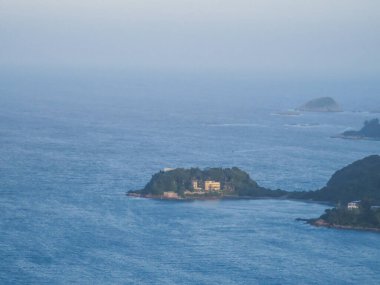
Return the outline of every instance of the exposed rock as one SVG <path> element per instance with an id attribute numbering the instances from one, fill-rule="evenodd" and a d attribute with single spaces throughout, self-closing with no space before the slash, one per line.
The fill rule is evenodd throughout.
<path id="1" fill-rule="evenodd" d="M 369 121 L 365 121 L 364 125 L 361 130 L 357 131 L 346 131 L 340 135 L 338 136 L 342 138 L 355 139 L 371 139 L 380 140 L 380 126 L 379 119 L 374 119 Z"/>

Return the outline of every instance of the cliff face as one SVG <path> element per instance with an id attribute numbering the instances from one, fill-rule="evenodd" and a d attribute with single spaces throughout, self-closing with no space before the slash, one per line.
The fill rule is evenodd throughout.
<path id="1" fill-rule="evenodd" d="M 380 126 L 379 119 L 374 119 L 369 121 L 365 121 L 364 125 L 362 129 L 358 131 L 348 131 L 344 132 L 344 133 L 340 135 L 345 138 L 357 138 L 380 139 Z"/>
<path id="2" fill-rule="evenodd" d="M 373 155 L 357 161 L 339 170 L 333 175 L 324 188 L 316 191 L 297 193 L 294 192 L 289 195 L 292 198 L 309 199 L 319 201 L 339 202 L 344 203 L 355 200 L 370 200 L 376 203 L 380 203 L 380 156 L 376 155 Z"/>
<path id="3" fill-rule="evenodd" d="M 342 110 L 336 101 L 330 97 L 320 97 L 322 98 L 317 98 L 310 101 L 298 108 L 298 110 L 302 111 L 319 112 L 338 112 Z"/>

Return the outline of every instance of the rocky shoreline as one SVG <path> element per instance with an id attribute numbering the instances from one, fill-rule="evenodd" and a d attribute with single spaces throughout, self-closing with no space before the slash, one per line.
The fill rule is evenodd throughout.
<path id="1" fill-rule="evenodd" d="M 346 139 L 363 140 L 380 140 L 380 122 L 378 118 L 367 121 L 364 122 L 364 126 L 358 131 L 352 130 L 346 131 L 341 134 L 338 135 L 338 137 Z"/>
<path id="2" fill-rule="evenodd" d="M 211 196 L 200 196 L 178 197 L 174 198 L 166 197 L 162 196 L 164 195 L 150 195 L 152 194 L 143 195 L 138 193 L 128 192 L 125 194 L 130 197 L 141 198 L 151 199 L 158 200 L 179 201 L 198 201 L 219 200 L 260 200 L 279 199 L 284 200 L 288 198 L 284 197 L 260 197 L 244 196 L 233 195 Z M 289 199 L 287 200 L 291 200 L 293 199 Z M 307 202 L 306 199 L 305 202 Z"/>
<path id="3" fill-rule="evenodd" d="M 306 219 L 298 218 L 295 220 L 300 221 L 302 221 L 308 224 L 318 227 L 322 227 L 331 228 L 348 230 L 365 231 L 375 232 L 380 233 L 380 228 L 363 227 L 359 226 L 352 226 L 346 225 L 332 224 L 322 219 Z"/>
<path id="4" fill-rule="evenodd" d="M 348 135 L 341 134 L 337 135 L 331 136 L 331 138 L 335 138 L 351 140 L 358 140 L 375 141 L 380 141 L 380 138 L 375 138 L 363 136 L 355 135 Z"/>

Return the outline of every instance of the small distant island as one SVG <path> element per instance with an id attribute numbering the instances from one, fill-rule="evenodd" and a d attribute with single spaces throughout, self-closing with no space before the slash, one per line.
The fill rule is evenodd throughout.
<path id="1" fill-rule="evenodd" d="M 379 120 L 378 118 L 363 122 L 365 123 L 361 130 L 357 131 L 346 131 L 343 133 L 337 136 L 337 137 L 341 138 L 350 139 L 363 139 L 380 140 L 380 125 Z"/>
<path id="2" fill-rule="evenodd" d="M 207 168 L 203 170 L 196 168 L 192 168 L 188 169 L 180 168 L 173 169 L 169 168 L 164 169 L 154 175 L 146 186 L 140 190 L 127 192 L 129 196 L 133 196 L 150 198 L 169 199 L 181 200 L 185 199 L 189 200 L 210 199 L 254 197 L 278 197 L 286 195 L 286 191 L 278 190 L 272 190 L 259 186 L 255 181 L 250 178 L 249 174 L 236 167 L 231 168 Z"/>
<path id="3" fill-rule="evenodd" d="M 341 110 L 340 106 L 338 104 L 333 98 L 329 97 L 320 97 L 309 101 L 297 109 L 297 110 L 301 111 L 314 112 L 340 112 Z"/>

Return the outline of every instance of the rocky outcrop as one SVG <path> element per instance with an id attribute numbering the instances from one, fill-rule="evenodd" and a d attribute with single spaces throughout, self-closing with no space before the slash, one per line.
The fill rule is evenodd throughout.
<path id="1" fill-rule="evenodd" d="M 379 118 L 378 120 L 377 118 L 372 120 L 363 122 L 365 123 L 361 130 L 357 131 L 346 131 L 338 136 L 338 137 L 350 139 L 367 139 L 380 140 L 380 127 Z"/>

